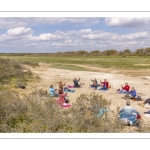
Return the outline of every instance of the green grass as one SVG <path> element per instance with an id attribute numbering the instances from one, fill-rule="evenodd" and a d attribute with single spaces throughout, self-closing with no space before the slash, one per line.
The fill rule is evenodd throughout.
<path id="1" fill-rule="evenodd" d="M 150 60 L 149 57 L 144 57 L 132 56 L 128 57 L 116 56 L 77 56 L 62 56 L 64 57 L 56 56 L 34 56 L 30 55 L 32 56 L 4 56 L 1 58 L 9 59 L 13 59 L 17 60 L 21 62 L 25 62 L 27 61 L 33 63 L 38 63 L 40 62 L 54 64 L 58 64 L 58 63 L 62 65 L 63 64 L 73 65 L 74 67 L 74 64 L 78 64 L 89 65 L 97 67 L 101 67 L 108 68 L 112 67 L 126 69 L 150 69 L 150 65 L 147 65 L 143 66 L 139 64 L 150 64 Z M 68 68 L 72 70 L 71 67 L 67 66 L 64 67 L 67 68 Z M 59 68 L 59 66 L 55 65 L 53 65 L 57 68 Z M 61 66 L 62 67 L 63 69 L 63 66 Z M 79 67 L 78 69 L 80 70 Z"/>
<path id="2" fill-rule="evenodd" d="M 54 64 L 49 67 L 54 68 L 60 69 L 69 70 L 82 71 L 88 71 L 88 69 L 85 69 L 85 68 L 73 65 L 59 64 Z"/>

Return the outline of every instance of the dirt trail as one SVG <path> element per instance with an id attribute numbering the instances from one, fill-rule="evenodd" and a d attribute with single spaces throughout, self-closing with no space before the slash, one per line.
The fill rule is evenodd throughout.
<path id="1" fill-rule="evenodd" d="M 94 69 L 99 69 L 99 71 L 97 70 L 99 72 L 85 71 L 75 71 L 65 70 L 50 68 L 50 64 L 39 63 L 39 66 L 34 68 L 27 66 L 26 67 L 31 70 L 34 75 L 39 77 L 40 79 L 38 82 L 34 83 L 29 83 L 27 86 L 26 92 L 30 92 L 35 89 L 39 89 L 48 90 L 50 85 L 51 84 L 55 85 L 58 89 L 58 82 L 61 81 L 66 82 L 66 86 L 69 85 L 73 85 L 72 81 L 74 77 L 80 77 L 81 81 L 79 82 L 84 83 L 83 88 L 77 88 L 74 93 L 68 93 L 70 103 L 74 102 L 78 96 L 82 93 L 89 93 L 93 91 L 102 95 L 108 100 L 112 100 L 112 104 L 110 108 L 115 111 L 118 105 L 121 109 L 124 105 L 125 107 L 126 100 L 123 100 L 122 97 L 123 95 L 116 92 L 118 88 L 126 82 L 132 87 L 135 87 L 136 91 L 141 94 L 143 99 L 150 97 L 149 91 L 150 87 L 150 76 L 141 76 L 135 77 L 129 76 L 122 74 L 118 70 L 101 68 L 93 68 L 89 67 L 89 68 Z M 90 84 L 92 84 L 91 79 L 95 79 L 93 78 L 97 78 L 98 82 L 102 81 L 106 78 L 110 83 L 113 86 L 107 91 L 94 90 L 89 87 Z M 147 109 L 137 104 L 140 102 L 129 100 L 131 101 L 131 105 L 141 113 L 143 119 L 146 120 L 150 120 L 150 118 L 146 118 L 142 115 L 144 115 L 144 111 L 148 110 Z M 105 73 L 104 70 L 108 70 Z"/>

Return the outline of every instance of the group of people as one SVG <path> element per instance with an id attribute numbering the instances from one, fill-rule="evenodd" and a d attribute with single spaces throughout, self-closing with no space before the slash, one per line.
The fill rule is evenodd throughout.
<path id="1" fill-rule="evenodd" d="M 136 126 L 140 125 L 138 124 L 140 123 L 136 121 L 141 118 L 141 116 L 139 112 L 130 106 L 130 101 L 127 101 L 126 104 L 126 106 L 122 108 L 119 112 L 119 117 L 118 115 L 119 120 L 123 120 L 127 122 L 128 124 L 132 124 Z M 133 88 L 132 86 L 130 91 L 130 87 L 127 82 L 126 84 L 125 82 L 125 86 L 121 85 L 121 88 L 116 91 L 119 93 L 125 94 L 124 98 L 127 99 L 134 99 L 134 98 L 138 100 L 141 100 L 141 96 L 137 94 L 137 93 L 134 87 Z M 100 84 L 98 84 L 96 77 L 93 81 L 92 79 L 90 80 L 94 83 L 90 86 L 92 87 L 96 90 L 98 86 L 100 87 L 99 90 L 108 90 L 109 86 L 109 81 L 108 83 L 107 78 L 106 80 L 105 78 L 103 83 L 100 79 Z M 150 104 L 150 99 L 145 100 Z M 143 113 L 145 113 L 150 114 L 150 110 L 146 112 Z"/>
<path id="2" fill-rule="evenodd" d="M 122 108 L 119 112 L 119 114 L 118 118 L 125 121 L 125 120 L 130 124 L 135 124 L 138 118 L 141 118 L 141 116 L 139 112 L 130 106 L 130 101 L 126 101 L 126 106 Z M 59 83 L 59 87 L 57 90 L 52 84 L 50 87 L 49 91 L 51 96 L 58 97 L 58 100 L 57 100 L 60 105 L 63 105 L 69 102 L 66 97 L 67 97 L 67 90 L 68 91 L 72 90 L 65 86 L 67 82 L 63 83 L 60 81 Z M 130 87 L 127 82 L 126 84 L 125 82 L 125 86 L 121 85 L 121 88 L 117 90 L 118 93 L 122 93 L 125 94 L 125 98 L 127 95 L 129 99 L 136 98 L 138 96 L 134 87 L 133 88 L 132 86 L 130 91 Z M 109 82 L 105 78 L 103 82 L 100 79 L 100 83 L 99 85 L 96 78 L 92 80 L 91 81 L 94 83 L 90 86 L 92 87 L 96 90 L 99 86 L 100 87 L 99 90 L 108 90 L 109 86 Z M 80 78 L 80 76 L 78 79 L 76 78 L 73 79 L 73 86 L 74 88 L 78 88 L 82 85 L 79 84 Z M 147 99 L 144 103 L 148 102 L 150 105 L 150 99 Z M 149 113 L 150 115 L 150 110 L 146 112 L 143 113 Z M 135 125 L 138 126 L 138 124 Z M 64 92 L 65 90 L 66 92 Z"/>
<path id="3" fill-rule="evenodd" d="M 50 96 L 58 97 L 58 98 L 57 102 L 61 105 L 64 105 L 70 101 L 66 98 L 67 96 L 67 91 L 70 92 L 68 91 L 73 91 L 64 85 L 66 85 L 66 82 L 64 83 L 63 84 L 61 80 L 59 83 L 59 87 L 57 90 L 55 86 L 54 88 L 54 85 L 50 85 L 50 89 L 49 90 Z M 78 79 L 76 78 L 73 79 L 74 86 L 72 87 L 76 88 L 79 88 L 80 87 L 79 83 L 80 79 L 80 76 Z"/>
<path id="4" fill-rule="evenodd" d="M 93 81 L 92 79 L 90 80 L 94 83 L 90 86 L 94 88 L 94 90 L 96 90 L 98 86 L 102 88 L 99 88 L 99 90 L 108 90 L 109 86 L 109 81 L 108 83 L 107 79 L 104 79 L 103 83 L 100 79 L 100 84 L 98 84 L 96 77 Z"/>

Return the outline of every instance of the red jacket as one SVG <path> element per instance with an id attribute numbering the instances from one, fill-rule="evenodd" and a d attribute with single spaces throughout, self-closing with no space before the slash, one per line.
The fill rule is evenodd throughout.
<path id="1" fill-rule="evenodd" d="M 131 86 L 127 85 L 121 88 L 124 90 L 129 91 L 130 87 Z"/>
<path id="2" fill-rule="evenodd" d="M 109 82 L 101 82 L 103 84 L 103 88 L 105 85 L 107 89 L 108 87 Z"/>

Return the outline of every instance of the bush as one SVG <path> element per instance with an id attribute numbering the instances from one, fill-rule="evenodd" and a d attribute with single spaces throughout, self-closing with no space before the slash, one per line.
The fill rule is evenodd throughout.
<path id="1" fill-rule="evenodd" d="M 24 69 L 21 64 L 20 64 L 17 62 L 13 60 L 7 60 L 0 58 L 0 64 L 1 62 L 0 69 L 0 83 L 3 84 L 11 84 L 11 83 L 16 86 L 18 86 L 20 84 L 25 84 L 30 78 L 31 80 L 32 74 L 29 70 L 25 71 L 24 70 Z"/>

